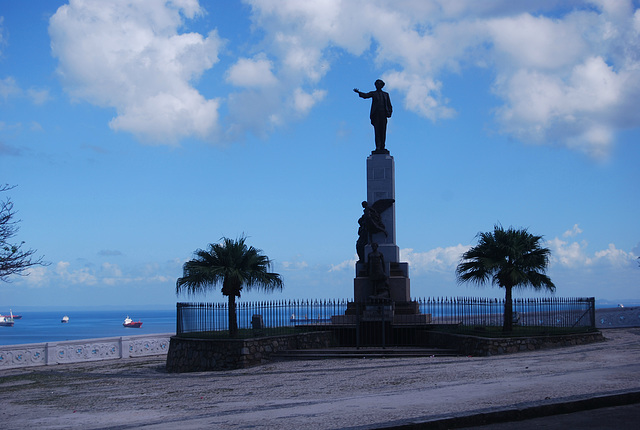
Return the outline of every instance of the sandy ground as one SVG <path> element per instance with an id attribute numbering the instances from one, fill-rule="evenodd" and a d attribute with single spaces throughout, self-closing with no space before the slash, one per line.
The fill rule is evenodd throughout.
<path id="1" fill-rule="evenodd" d="M 467 414 L 495 411 L 507 407 L 528 407 L 630 391 L 640 391 L 640 328 L 604 330 L 606 341 L 594 344 L 489 357 L 362 359 L 340 359 L 316 361 L 277 362 L 243 370 L 181 374 L 166 374 L 163 358 L 130 359 L 0 371 L 0 424 L 14 428 L 67 429 L 173 428 L 188 429 L 212 428 L 225 429 L 370 429 Z"/>

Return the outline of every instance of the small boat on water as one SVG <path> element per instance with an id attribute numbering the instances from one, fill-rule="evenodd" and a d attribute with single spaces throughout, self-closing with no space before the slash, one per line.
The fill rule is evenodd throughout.
<path id="1" fill-rule="evenodd" d="M 0 317 L 9 318 L 14 318 L 12 319 L 17 320 L 22 319 L 22 315 L 16 315 L 12 314 L 12 312 L 10 309 L 10 315 L 0 315 Z"/>
<path id="2" fill-rule="evenodd" d="M 61 323 L 68 323 L 69 321 L 69 317 L 66 315 L 61 319 Z"/>
<path id="3" fill-rule="evenodd" d="M 140 321 L 135 322 L 128 316 L 127 316 L 124 321 L 123 324 L 124 327 L 131 328 L 140 328 L 143 323 Z"/>
<path id="4" fill-rule="evenodd" d="M 14 319 L 12 314 L 9 316 L 0 316 L 0 326 L 9 327 L 13 327 L 14 325 Z"/>

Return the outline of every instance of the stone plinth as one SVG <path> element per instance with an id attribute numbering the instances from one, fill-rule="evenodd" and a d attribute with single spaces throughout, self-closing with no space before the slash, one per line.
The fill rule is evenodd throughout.
<path id="1" fill-rule="evenodd" d="M 361 320 L 366 322 L 369 321 L 383 321 L 392 322 L 394 317 L 394 313 L 393 306 L 390 304 L 386 305 L 369 305 L 365 306 Z"/>
<path id="2" fill-rule="evenodd" d="M 367 179 L 367 202 L 371 207 L 377 200 L 388 199 L 395 199 L 395 165 L 393 157 L 388 154 L 372 154 L 366 159 Z M 383 254 L 386 262 L 393 263 L 399 261 L 399 249 L 396 242 L 395 203 L 381 214 L 381 219 L 387 230 L 387 236 L 383 233 L 377 233 L 372 236 L 372 241 L 379 244 L 378 251 Z M 370 245 L 365 246 L 365 258 L 371 251 Z"/>
<path id="3" fill-rule="evenodd" d="M 389 291 L 391 300 L 395 302 L 406 302 L 410 301 L 410 282 L 409 278 L 401 277 L 395 277 L 389 277 Z M 366 302 L 374 293 L 371 281 L 365 277 L 354 278 L 354 300 L 357 302 Z"/>
<path id="4" fill-rule="evenodd" d="M 395 202 L 391 206 L 379 213 L 387 233 L 382 232 L 373 234 L 370 240 L 378 244 L 378 251 L 383 254 L 386 267 L 384 272 L 388 275 L 389 293 L 391 301 L 394 305 L 394 310 L 387 320 L 393 321 L 393 313 L 398 313 L 404 315 L 419 314 L 419 309 L 411 302 L 410 289 L 409 268 L 408 263 L 399 261 L 399 248 L 396 244 Z M 373 153 L 366 159 L 367 187 L 367 202 L 370 208 L 375 208 L 375 203 L 381 200 L 390 199 L 395 200 L 395 167 L 394 158 L 387 152 L 385 153 Z M 368 256 L 372 249 L 368 243 L 364 251 L 364 262 L 356 263 L 356 272 L 354 280 L 354 303 L 369 305 L 375 293 L 373 284 L 368 276 Z M 347 314 L 362 313 L 364 308 L 353 307 L 347 310 Z"/>

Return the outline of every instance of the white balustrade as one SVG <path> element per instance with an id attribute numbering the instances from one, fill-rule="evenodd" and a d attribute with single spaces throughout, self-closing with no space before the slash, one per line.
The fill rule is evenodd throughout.
<path id="1" fill-rule="evenodd" d="M 86 339 L 73 341 L 55 342 L 15 345 L 0 345 L 0 369 L 5 369 L 21 367 L 38 366 L 115 359 L 123 359 L 137 357 L 163 355 L 167 354 L 172 333 L 160 334 L 108 338 Z"/>
<path id="2" fill-rule="evenodd" d="M 634 327 L 640 327 L 640 307 L 624 307 L 601 309 L 596 309 L 596 328 L 611 328 Z"/>

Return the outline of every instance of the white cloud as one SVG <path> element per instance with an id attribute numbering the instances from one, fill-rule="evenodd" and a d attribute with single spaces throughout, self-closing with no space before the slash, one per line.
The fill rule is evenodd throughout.
<path id="1" fill-rule="evenodd" d="M 251 87 L 255 87 L 272 86 L 276 84 L 277 80 L 272 71 L 273 63 L 267 59 L 265 55 L 258 55 L 252 59 L 242 58 L 237 61 L 228 71 L 226 77 L 227 81 L 236 86 Z"/>
<path id="2" fill-rule="evenodd" d="M 131 132 L 148 141 L 172 143 L 190 135 L 203 139 L 218 136 L 221 104 L 228 101 L 225 137 L 233 141 L 248 132 L 262 137 L 284 123 L 308 114 L 327 94 L 319 86 L 335 62 L 353 54 L 368 59 L 407 109 L 433 121 L 453 117 L 460 106 L 451 106 L 444 78 L 447 73 L 471 74 L 476 67 L 490 68 L 495 78 L 492 88 L 500 103 L 495 110 L 497 123 L 503 132 L 528 142 L 563 145 L 601 159 L 608 155 L 620 130 L 640 126 L 640 112 L 636 107 L 640 92 L 640 12 L 630 0 L 613 2 L 575 1 L 573 10 L 559 9 L 556 2 L 529 3 L 498 0 L 480 2 L 364 0 L 339 1 L 248 0 L 255 34 L 263 35 L 256 43 L 242 48 L 254 55 L 236 58 L 226 72 L 226 81 L 237 88 L 233 92 L 208 100 L 193 87 L 194 81 L 216 64 L 223 41 L 214 30 L 207 35 L 178 32 L 185 20 L 205 13 L 196 0 L 152 0 L 141 2 L 122 0 L 110 2 L 74 0 L 59 9 L 49 22 L 53 52 L 59 61 L 58 70 L 68 92 L 75 98 L 115 109 L 117 114 L 110 124 L 114 129 Z M 13 88 L 7 80 L 0 87 L 0 96 Z"/>
<path id="3" fill-rule="evenodd" d="M 379 1 L 315 2 L 252 0 L 253 20 L 266 34 L 265 38 L 279 65 L 311 83 L 318 82 L 330 66 L 334 50 L 338 48 L 355 55 L 369 55 L 368 49 L 375 48 L 373 58 L 391 89 L 395 89 L 403 95 L 405 108 L 432 120 L 451 117 L 455 111 L 446 98 L 448 88 L 442 86 L 440 78 L 444 72 L 467 72 L 468 68 L 478 66 L 495 68 L 494 92 L 504 103 L 497 111 L 497 119 L 503 131 L 526 141 L 542 143 L 560 143 L 598 158 L 607 156 L 619 130 L 640 125 L 640 115 L 633 105 L 640 95 L 640 15 L 629 1 L 575 4 L 575 11 L 558 15 L 554 3 L 536 4 L 536 10 L 530 10 L 531 4 L 496 0 L 488 2 L 447 2 L 438 0 L 415 2 Z"/>
<path id="4" fill-rule="evenodd" d="M 294 108 L 296 112 L 303 115 L 307 114 L 314 105 L 325 97 L 327 91 L 317 90 L 313 91 L 311 94 L 304 92 L 301 88 L 297 88 L 294 92 Z"/>
<path id="5" fill-rule="evenodd" d="M 551 251 L 551 256 L 550 261 L 570 268 L 573 268 L 590 265 L 592 263 L 592 259 L 586 255 L 587 243 L 584 241 L 579 243 L 575 242 L 570 243 L 562 240 L 557 237 L 548 241 L 548 245 Z"/>
<path id="6" fill-rule="evenodd" d="M 527 13 L 487 20 L 486 25 L 495 49 L 496 55 L 500 61 L 516 65 L 520 68 L 528 69 L 551 70 L 568 67 L 579 61 L 588 50 L 580 29 L 581 23 L 574 19 L 570 20 L 554 19 L 542 16 L 533 16 Z"/>
<path id="7" fill-rule="evenodd" d="M 455 114 L 455 110 L 446 106 L 442 101 L 441 92 L 441 83 L 435 81 L 430 77 L 417 74 L 410 74 L 405 71 L 401 72 L 394 71 L 384 74 L 384 80 L 389 83 L 389 88 L 399 90 L 405 94 L 404 105 L 406 109 L 416 112 L 434 121 L 441 118 L 452 118 Z"/>
<path id="8" fill-rule="evenodd" d="M 46 284 L 47 280 L 47 266 L 33 266 L 26 271 L 26 276 L 21 280 L 30 287 L 41 287 Z"/>
<path id="9" fill-rule="evenodd" d="M 12 96 L 21 94 L 21 91 L 17 84 L 14 77 L 7 77 L 0 80 L 0 95 L 5 101 Z"/>
<path id="10" fill-rule="evenodd" d="M 192 82 L 218 62 L 218 54 L 222 41 L 214 30 L 206 36 L 195 33 L 178 34 L 178 30 L 183 23 L 183 18 L 192 18 L 202 12 L 196 0 L 157 0 L 141 2 L 122 0 L 112 2 L 71 0 L 69 4 L 59 8 L 50 21 L 49 29 L 53 55 L 59 59 L 58 72 L 68 92 L 76 99 L 88 101 L 97 105 L 114 108 L 118 114 L 110 123 L 112 128 L 133 133 L 145 140 L 156 143 L 173 143 L 186 136 L 209 137 L 217 127 L 219 101 L 206 99 L 192 86 Z"/>
<path id="11" fill-rule="evenodd" d="M 44 90 L 40 90 L 33 88 L 27 89 L 27 94 L 34 104 L 38 105 L 42 105 L 51 99 L 50 95 L 49 90 L 45 89 Z"/>
<path id="12" fill-rule="evenodd" d="M 583 231 L 584 230 L 580 229 L 578 224 L 574 224 L 574 225 L 571 230 L 568 230 L 563 233 L 563 237 L 573 237 L 577 235 L 582 233 Z"/>
<path id="13" fill-rule="evenodd" d="M 458 245 L 444 248 L 440 247 L 426 251 L 416 251 L 410 248 L 400 249 L 400 261 L 409 263 L 410 270 L 410 274 L 421 275 L 427 272 L 449 272 L 453 273 L 463 253 L 471 247 L 459 244 Z M 334 272 L 348 270 L 354 270 L 358 258 L 354 255 L 354 259 L 346 260 L 334 265 L 332 264 L 329 271 Z"/>
<path id="14" fill-rule="evenodd" d="M 286 261 L 281 263 L 282 266 L 284 270 L 295 271 L 306 269 L 308 267 L 308 263 L 304 261 L 296 261 L 288 262 Z"/>
<path id="15" fill-rule="evenodd" d="M 89 268 L 84 268 L 69 270 L 70 266 L 70 262 L 59 261 L 55 267 L 55 273 L 62 282 L 66 282 L 72 284 L 94 285 L 98 282 L 96 277 Z"/>
<path id="16" fill-rule="evenodd" d="M 596 251 L 590 255 L 587 250 L 589 244 L 585 241 L 577 242 L 570 242 L 557 238 L 548 241 L 548 245 L 551 251 L 551 264 L 572 269 L 585 269 L 594 267 L 615 269 L 616 268 L 633 266 L 637 257 L 633 252 L 627 252 L 616 248 L 615 244 L 609 244 L 607 249 Z"/>
<path id="17" fill-rule="evenodd" d="M 66 288 L 73 286 L 85 287 L 102 286 L 119 286 L 129 284 L 149 284 L 160 283 L 164 284 L 175 281 L 174 273 L 180 272 L 182 264 L 179 260 L 169 261 L 162 265 L 156 263 L 137 265 L 133 268 L 123 269 L 118 264 L 103 262 L 99 267 L 89 263 L 81 267 L 75 267 L 71 262 L 61 261 L 51 266 L 41 266 L 30 268 L 27 276 L 19 278 L 15 281 L 31 288 L 39 288 L 51 286 Z"/>
<path id="18" fill-rule="evenodd" d="M 441 272 L 453 272 L 460 261 L 461 255 L 471 247 L 459 244 L 457 245 L 444 248 L 440 247 L 424 252 L 417 252 L 409 248 L 400 250 L 400 260 L 408 262 L 412 273 L 420 274 L 424 272 L 432 271 Z"/>
<path id="19" fill-rule="evenodd" d="M 606 261 L 610 265 L 615 267 L 626 266 L 632 263 L 637 257 L 631 253 L 628 253 L 622 250 L 616 248 L 614 244 L 610 244 L 606 250 L 602 250 L 595 253 L 595 260 Z"/>
<path id="20" fill-rule="evenodd" d="M 344 261 L 335 265 L 331 264 L 329 271 L 330 272 L 339 272 L 345 270 L 354 270 L 356 264 L 358 260 L 357 255 L 352 259 Z"/>

